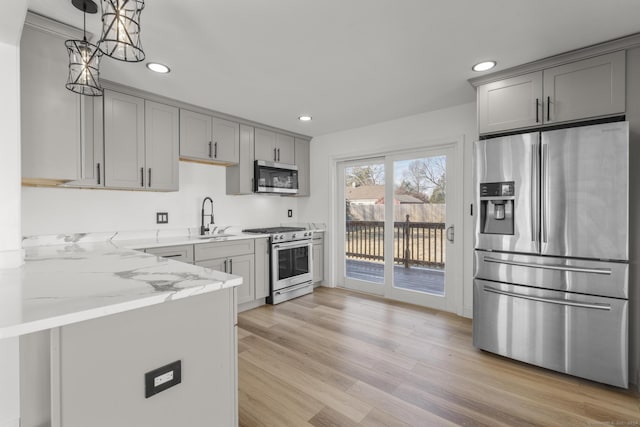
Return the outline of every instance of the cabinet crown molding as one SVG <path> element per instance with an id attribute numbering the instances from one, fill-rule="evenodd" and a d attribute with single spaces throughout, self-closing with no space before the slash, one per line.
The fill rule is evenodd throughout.
<path id="1" fill-rule="evenodd" d="M 630 35 L 594 45 L 570 51 L 503 70 L 469 79 L 468 82 L 475 88 L 481 85 L 542 70 L 553 67 L 617 51 L 630 49 L 635 47 L 640 46 L 640 32 Z"/>

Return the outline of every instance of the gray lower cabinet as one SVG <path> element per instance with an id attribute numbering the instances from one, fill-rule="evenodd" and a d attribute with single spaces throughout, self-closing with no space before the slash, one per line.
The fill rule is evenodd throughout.
<path id="1" fill-rule="evenodd" d="M 255 160 L 260 160 L 291 164 L 295 164 L 295 142 L 294 137 L 259 128 L 255 128 Z"/>
<path id="2" fill-rule="evenodd" d="M 180 109 L 180 157 L 187 160 L 201 161 L 213 163 L 235 164 L 239 162 L 239 123 L 184 109 Z"/>
<path id="3" fill-rule="evenodd" d="M 255 248 L 253 239 L 246 239 L 233 241 L 206 243 L 195 245 L 194 252 L 195 264 L 201 266 L 240 276 L 243 278 L 243 284 L 237 288 L 238 305 L 255 299 L 255 279 L 254 258 Z"/>
<path id="4" fill-rule="evenodd" d="M 270 246 L 268 238 L 259 238 L 255 240 L 255 299 L 260 299 L 265 298 L 269 295 L 270 287 L 270 256 L 269 252 Z"/>
<path id="5" fill-rule="evenodd" d="M 194 262 L 194 245 L 175 245 L 177 246 L 158 247 L 154 248 L 149 248 L 145 249 L 146 253 L 152 254 L 177 261 L 193 264 Z"/>
<path id="6" fill-rule="evenodd" d="M 177 191 L 179 184 L 179 156 L 178 152 L 179 142 L 179 121 L 178 108 L 150 101 L 130 95 L 105 89 L 104 98 L 104 140 L 105 162 L 105 182 L 107 187 L 114 188 L 171 191 Z"/>
<path id="7" fill-rule="evenodd" d="M 478 119 L 479 133 L 484 134 L 537 126 L 547 124 L 555 124 L 625 113 L 626 63 L 625 51 L 619 51 L 485 84 L 478 87 Z"/>
<path id="8" fill-rule="evenodd" d="M 313 263 L 313 282 L 316 283 L 322 282 L 324 279 L 324 232 L 314 232 L 313 239 L 312 249 Z"/>
<path id="9" fill-rule="evenodd" d="M 23 184 L 56 184 L 73 182 L 77 185 L 98 185 L 98 171 L 103 165 L 101 132 L 94 140 L 93 116 L 94 98 L 81 96 L 66 89 L 65 85 L 68 71 L 68 56 L 64 54 L 64 43 L 66 39 L 75 39 L 79 35 L 72 33 L 61 34 L 61 27 L 54 31 L 46 31 L 40 23 L 43 18 L 28 14 L 20 44 L 21 78 L 21 164 Z"/>

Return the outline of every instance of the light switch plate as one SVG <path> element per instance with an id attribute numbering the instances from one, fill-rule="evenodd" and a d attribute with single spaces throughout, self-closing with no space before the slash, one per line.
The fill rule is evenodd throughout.
<path id="1" fill-rule="evenodd" d="M 157 224 L 167 224 L 168 222 L 168 212 L 157 212 L 156 215 L 156 220 Z"/>

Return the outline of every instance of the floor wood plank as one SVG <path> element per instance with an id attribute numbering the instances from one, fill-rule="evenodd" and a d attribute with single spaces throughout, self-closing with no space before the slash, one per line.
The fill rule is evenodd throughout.
<path id="1" fill-rule="evenodd" d="M 265 306 L 239 314 L 239 402 L 240 426 L 426 426 L 455 425 L 478 426 L 620 425 L 640 425 L 640 400 L 638 394 L 538 368 L 478 350 L 471 343 L 471 320 L 433 310 L 339 289 L 317 288 L 314 293 L 276 306 Z"/>

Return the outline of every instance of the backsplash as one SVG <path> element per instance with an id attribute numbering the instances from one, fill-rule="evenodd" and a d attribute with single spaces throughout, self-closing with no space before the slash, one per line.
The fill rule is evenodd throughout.
<path id="1" fill-rule="evenodd" d="M 185 162 L 180 162 L 180 191 L 171 193 L 55 188 L 22 187 L 22 232 L 23 236 L 136 230 L 167 230 L 199 226 L 202 201 L 207 195 L 214 200 L 215 224 L 245 227 L 271 226 L 297 221 L 298 198 L 264 195 L 230 196 L 225 195 L 226 172 L 224 167 Z M 165 225 L 156 225 L 156 212 L 169 212 L 169 223 Z M 287 218 L 288 209 L 293 209 L 293 218 Z"/>

